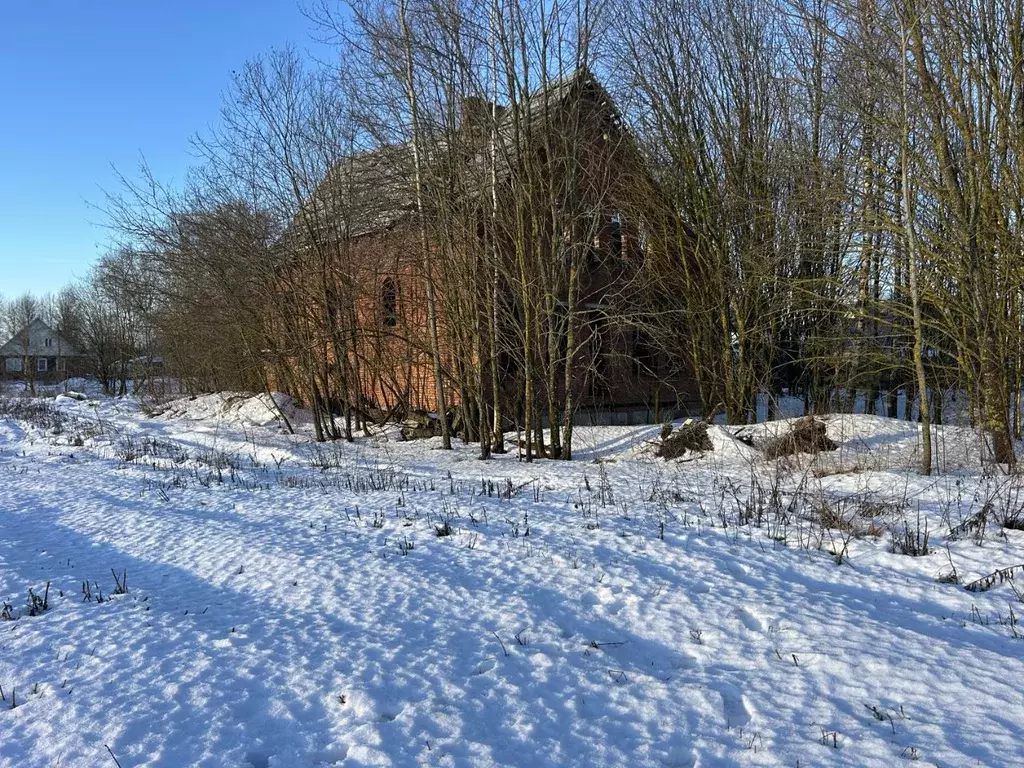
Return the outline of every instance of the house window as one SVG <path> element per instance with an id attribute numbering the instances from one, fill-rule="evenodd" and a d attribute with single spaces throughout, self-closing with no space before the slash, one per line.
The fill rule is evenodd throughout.
<path id="1" fill-rule="evenodd" d="M 51 338 L 45 338 L 44 341 L 44 346 L 48 348 L 52 348 L 53 346 L 53 339 Z"/>
<path id="2" fill-rule="evenodd" d="M 383 325 L 389 327 L 393 327 L 397 325 L 397 289 L 394 281 L 390 278 L 386 278 L 382 284 L 381 293 L 381 305 Z"/>
<path id="3" fill-rule="evenodd" d="M 641 254 L 646 254 L 649 246 L 649 241 L 648 228 L 645 220 L 641 218 L 637 226 L 636 239 L 637 245 Z"/>
<path id="4" fill-rule="evenodd" d="M 611 217 L 611 254 L 614 259 L 621 259 L 623 256 L 623 245 L 622 222 L 622 218 L 621 214 L 617 213 Z"/>
<path id="5" fill-rule="evenodd" d="M 66 371 L 66 359 L 62 357 L 56 359 L 56 369 L 58 372 L 62 372 Z"/>
<path id="6" fill-rule="evenodd" d="M 46 372 L 48 369 L 48 358 L 37 358 L 36 364 L 37 372 Z"/>
<path id="7" fill-rule="evenodd" d="M 590 323 L 589 351 L 590 363 L 589 392 L 592 397 L 599 397 L 608 394 L 609 389 L 608 374 L 608 351 L 606 347 L 606 323 L 603 317 L 595 313 Z"/>
<path id="8" fill-rule="evenodd" d="M 583 239 L 586 248 L 585 253 L 585 265 L 586 269 L 591 270 L 596 269 L 600 264 L 601 230 L 601 216 L 596 213 L 589 213 L 583 217 L 582 223 L 584 228 Z"/>
<path id="9" fill-rule="evenodd" d="M 632 356 L 633 360 L 634 374 L 638 377 L 642 376 L 657 375 L 659 371 L 657 350 L 648 334 L 642 330 L 636 330 L 634 337 Z"/>
<path id="10" fill-rule="evenodd" d="M 19 357 L 8 357 L 6 360 L 6 371 L 14 373 L 20 372 L 23 370 L 22 359 Z"/>

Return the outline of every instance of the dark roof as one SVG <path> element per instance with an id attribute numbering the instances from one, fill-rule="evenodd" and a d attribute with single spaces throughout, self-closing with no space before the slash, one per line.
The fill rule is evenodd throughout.
<path id="1" fill-rule="evenodd" d="M 536 90 L 518 105 L 521 130 L 532 131 L 541 126 L 554 126 L 556 130 L 568 128 L 557 121 L 568 116 L 579 117 L 578 112 L 568 108 L 581 103 L 584 99 L 603 108 L 603 114 L 618 123 L 620 119 L 619 112 L 610 95 L 588 68 L 580 67 L 559 78 L 551 80 L 544 86 Z M 501 146 L 496 163 L 499 176 L 505 176 L 516 162 L 521 148 L 515 140 L 515 110 L 505 107 L 498 121 L 498 133 L 501 140 Z"/>
<path id="2" fill-rule="evenodd" d="M 347 229 L 348 236 L 353 237 L 391 229 L 415 209 L 413 162 L 411 147 L 407 144 L 385 146 L 344 158 L 333 165 L 319 190 L 329 190 L 327 197 L 331 209 L 336 209 L 338 218 Z"/>
<path id="3" fill-rule="evenodd" d="M 410 143 L 400 143 L 352 154 L 334 163 L 314 193 L 303 207 L 308 216 L 297 214 L 283 239 L 285 244 L 292 237 L 302 241 L 309 226 L 338 238 L 353 238 L 392 230 L 415 211 L 414 166 Z M 557 115 L 566 115 L 565 104 L 590 89 L 591 95 L 615 120 L 619 119 L 617 110 L 610 96 L 587 68 L 580 68 L 563 77 L 551 81 L 518 105 L 518 112 L 529 130 Z M 514 111 L 507 107 L 497 107 L 498 132 L 502 145 L 497 157 L 498 175 L 505 178 L 516 161 L 520 150 L 515 139 Z M 489 140 L 482 140 L 479 153 L 470 161 L 483 167 L 489 162 Z M 474 99 L 475 119 L 479 119 L 484 111 L 486 124 L 490 122 L 489 103 Z"/>
<path id="4" fill-rule="evenodd" d="M 385 145 L 373 150 L 351 154 L 334 163 L 316 189 L 293 219 L 282 240 L 285 245 L 291 240 L 304 241 L 310 228 L 332 239 L 352 238 L 392 229 L 416 208 L 412 179 L 412 158 L 409 145 Z"/>

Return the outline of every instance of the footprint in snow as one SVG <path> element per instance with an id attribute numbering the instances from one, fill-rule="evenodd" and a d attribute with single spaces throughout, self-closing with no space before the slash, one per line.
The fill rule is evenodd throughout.
<path id="1" fill-rule="evenodd" d="M 492 658 L 488 658 L 481 662 L 476 668 L 473 675 L 482 675 L 492 670 L 496 665 L 496 660 Z"/>
<path id="2" fill-rule="evenodd" d="M 691 655 L 685 652 L 674 656 L 670 662 L 671 668 L 675 670 L 688 669 L 692 669 L 696 667 L 698 663 L 697 659 Z"/>
<path id="3" fill-rule="evenodd" d="M 729 560 L 726 567 L 729 572 L 736 576 L 744 576 L 750 574 L 750 568 L 744 564 L 734 560 Z"/>
<path id="4" fill-rule="evenodd" d="M 253 768 L 269 768 L 270 755 L 260 751 L 249 751 L 245 757 L 245 761 Z"/>
<path id="5" fill-rule="evenodd" d="M 727 562 L 726 568 L 732 576 L 739 581 L 749 585 L 756 586 L 763 584 L 761 579 L 755 576 L 751 576 L 752 569 L 748 566 L 735 560 L 731 560 Z"/>
<path id="6" fill-rule="evenodd" d="M 396 703 L 382 706 L 379 712 L 379 719 L 383 722 L 392 722 L 400 716 L 404 710 L 404 706 Z"/>
<path id="7" fill-rule="evenodd" d="M 328 766 L 339 765 L 347 758 L 349 749 L 350 748 L 346 745 L 332 747 L 310 756 L 314 765 Z"/>
<path id="8" fill-rule="evenodd" d="M 747 629 L 753 632 L 763 633 L 766 629 L 764 620 L 749 609 L 744 607 L 740 607 L 735 610 L 737 616 Z"/>
<path id="9" fill-rule="evenodd" d="M 697 755 L 693 748 L 689 746 L 670 746 L 662 762 L 665 768 L 695 768 L 697 764 Z"/>
<path id="10" fill-rule="evenodd" d="M 733 684 L 722 682 L 714 686 L 722 698 L 723 711 L 729 728 L 746 726 L 751 721 L 751 713 L 750 708 L 741 690 Z"/>
<path id="11" fill-rule="evenodd" d="M 624 602 L 621 600 L 616 600 L 606 605 L 606 612 L 612 615 L 617 615 L 621 611 L 624 606 Z"/>

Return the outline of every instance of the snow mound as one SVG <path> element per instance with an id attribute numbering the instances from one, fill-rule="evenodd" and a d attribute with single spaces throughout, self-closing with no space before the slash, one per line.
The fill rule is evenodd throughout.
<path id="1" fill-rule="evenodd" d="M 290 418 L 295 412 L 294 400 L 288 395 L 280 392 L 258 394 L 233 392 L 222 392 L 177 399 L 166 404 L 155 415 L 164 419 L 175 419 L 193 421 L 217 421 L 256 426 L 266 426 L 280 419 L 280 412 Z"/>
<path id="2" fill-rule="evenodd" d="M 878 468 L 913 467 L 919 459 L 922 447 L 921 425 L 915 422 L 864 414 L 830 414 L 817 417 L 826 424 L 826 436 L 838 445 L 837 451 L 817 454 L 819 460 L 826 463 L 843 464 L 867 464 Z M 982 458 L 983 441 L 979 432 L 973 428 L 949 425 L 933 425 L 933 454 L 938 468 L 945 470 L 980 466 Z M 744 426 L 737 431 L 761 450 L 771 441 L 789 433 L 796 418 L 791 418 Z"/>
<path id="3" fill-rule="evenodd" d="M 87 401 L 89 398 L 84 394 L 73 390 L 69 390 L 56 396 L 55 400 L 58 402 L 65 401 L 76 401 L 80 402 Z"/>
<path id="4" fill-rule="evenodd" d="M 594 457 L 617 460 L 630 459 L 651 459 L 657 456 L 657 449 L 660 443 L 660 425 L 646 425 L 637 427 L 588 427 L 576 430 L 583 433 L 584 438 L 579 440 L 576 457 L 587 459 Z M 719 460 L 723 459 L 745 463 L 755 460 L 760 456 L 759 451 L 736 438 L 727 428 L 710 423 L 707 428 L 707 433 L 712 445 L 712 450 L 703 452 L 687 452 L 684 458 L 688 461 L 696 459 L 707 458 Z M 596 447 L 587 448 L 587 439 Z M 681 426 L 682 422 L 676 422 L 676 427 Z M 603 442 L 599 437 L 606 437 Z"/>
<path id="5" fill-rule="evenodd" d="M 718 458 L 746 462 L 750 462 L 760 457 L 760 452 L 753 447 L 743 442 L 727 429 L 719 425 L 711 424 L 708 428 L 707 434 L 712 443 L 714 453 Z"/>

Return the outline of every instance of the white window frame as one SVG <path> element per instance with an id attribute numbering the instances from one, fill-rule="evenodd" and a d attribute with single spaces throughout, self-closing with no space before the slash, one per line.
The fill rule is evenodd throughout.
<path id="1" fill-rule="evenodd" d="M 36 361 L 36 372 L 41 373 L 48 372 L 49 369 L 48 358 L 44 357 L 39 357 Z"/>
<path id="2" fill-rule="evenodd" d="M 48 348 L 52 348 L 53 346 L 53 339 L 49 337 L 48 337 L 44 339 L 44 346 Z"/>
<path id="3" fill-rule="evenodd" d="M 55 368 L 57 372 L 66 372 L 66 359 L 62 357 L 58 357 L 56 360 Z"/>
<path id="4" fill-rule="evenodd" d="M 5 371 L 9 373 L 21 373 L 23 370 L 23 360 L 19 357 L 6 357 Z"/>

